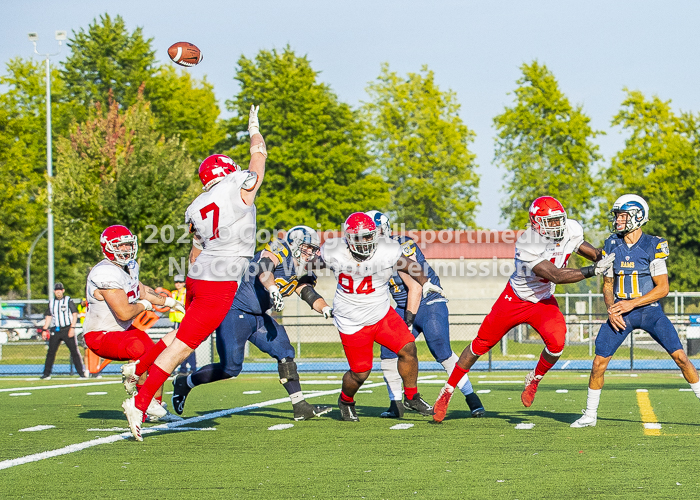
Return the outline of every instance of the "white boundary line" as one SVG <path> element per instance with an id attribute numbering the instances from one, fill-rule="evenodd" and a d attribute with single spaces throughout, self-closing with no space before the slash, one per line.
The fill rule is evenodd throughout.
<path id="1" fill-rule="evenodd" d="M 25 456 L 0 462 L 0 470 L 7 469 L 12 467 L 72 453 L 103 444 L 109 444 L 128 439 L 131 435 L 130 431 L 121 434 L 104 437 L 70 445 L 62 448 Z M 142 429 L 142 434 L 147 434 L 164 430 L 169 430 L 208 420 L 246 411 L 282 403 L 288 402 L 290 398 L 286 397 L 220 411 L 171 423 L 159 425 Z M 306 395 L 309 398 L 340 393 L 341 389 L 337 389 Z M 384 386 L 384 382 L 363 385 L 364 388 Z"/>
<path id="2" fill-rule="evenodd" d="M 75 383 L 54 385 L 40 386 L 20 387 L 12 388 L 0 389 L 0 392 L 8 392 L 24 390 L 40 390 L 44 389 L 65 388 L 71 388 L 89 386 L 97 386 L 115 384 L 119 384 L 123 383 L 119 380 L 114 381 L 91 382 L 85 383 Z"/>

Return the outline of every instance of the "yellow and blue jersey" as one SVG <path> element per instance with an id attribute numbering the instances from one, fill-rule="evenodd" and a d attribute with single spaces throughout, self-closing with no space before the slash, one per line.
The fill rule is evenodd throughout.
<path id="1" fill-rule="evenodd" d="M 233 302 L 232 307 L 248 313 L 259 315 L 264 313 L 272 307 L 269 294 L 258 278 L 260 271 L 260 261 L 262 252 L 258 252 L 254 256 L 247 270 L 242 277 Z M 287 297 L 293 294 L 299 285 L 307 284 L 315 287 L 317 279 L 314 273 L 306 275 L 297 276 L 296 265 L 289 245 L 284 240 L 275 240 L 266 245 L 265 249 L 275 255 L 280 260 L 273 272 L 276 283 L 283 297 Z"/>
<path id="2" fill-rule="evenodd" d="M 420 264 L 423 271 L 433 284 L 441 287 L 439 278 L 433 269 L 427 262 L 423 253 L 413 240 L 405 236 L 398 235 L 390 237 L 402 245 L 403 256 L 410 258 L 415 258 L 416 262 Z M 397 304 L 397 309 L 406 309 L 408 291 L 405 284 L 397 272 L 392 277 L 389 283 L 389 288 L 393 298 Z M 432 301 L 441 296 L 434 292 L 421 299 L 421 305 Z"/>
<path id="3" fill-rule="evenodd" d="M 630 248 L 625 241 L 614 233 L 605 242 L 603 249 L 604 256 L 615 252 L 615 260 L 612 269 L 614 280 L 614 291 L 615 301 L 633 299 L 644 295 L 652 290 L 655 285 L 651 275 L 650 264 L 657 259 L 666 259 L 669 255 L 668 242 L 663 238 L 643 233 L 639 240 Z"/>

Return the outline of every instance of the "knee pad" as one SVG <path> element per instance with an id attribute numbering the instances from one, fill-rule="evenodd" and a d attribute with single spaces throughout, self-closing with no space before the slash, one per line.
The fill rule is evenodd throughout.
<path id="1" fill-rule="evenodd" d="M 125 340 L 125 350 L 130 360 L 131 359 L 138 359 L 150 348 L 155 344 L 145 332 L 140 331 L 137 333 L 131 333 Z"/>
<path id="2" fill-rule="evenodd" d="M 295 362 L 292 358 L 283 358 L 278 364 L 278 371 L 280 379 L 280 383 L 284 384 L 290 381 L 299 381 L 299 376 L 297 370 L 297 366 Z"/>

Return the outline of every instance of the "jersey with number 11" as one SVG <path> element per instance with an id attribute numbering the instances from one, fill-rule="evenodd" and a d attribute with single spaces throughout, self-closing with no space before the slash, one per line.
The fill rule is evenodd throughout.
<path id="1" fill-rule="evenodd" d="M 240 276 L 235 276 L 238 272 L 232 274 L 226 270 L 238 257 L 242 262 L 230 267 L 239 270 L 247 265 L 247 259 L 252 258 L 255 252 L 256 220 L 256 208 L 254 204 L 248 205 L 242 200 L 241 190 L 252 190 L 257 179 L 255 174 L 248 171 L 238 171 L 228 175 L 206 192 L 199 195 L 186 210 L 185 219 L 186 224 L 191 224 L 197 239 L 204 248 L 187 275 L 193 278 L 214 281 L 238 280 Z"/>
<path id="2" fill-rule="evenodd" d="M 367 326 L 377 324 L 388 312 L 391 305 L 388 284 L 392 277 L 394 266 L 402 255 L 402 247 L 398 242 L 381 238 L 373 255 L 365 261 L 358 261 L 352 256 L 344 239 L 336 238 L 326 241 L 321 248 L 321 257 L 326 266 L 331 269 L 337 280 L 336 293 L 333 302 L 334 321 L 339 331 L 345 335 L 353 334 Z"/>

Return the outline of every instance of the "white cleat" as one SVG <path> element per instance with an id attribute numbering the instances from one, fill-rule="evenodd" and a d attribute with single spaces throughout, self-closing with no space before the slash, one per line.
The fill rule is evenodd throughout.
<path id="1" fill-rule="evenodd" d="M 122 382 L 128 395 L 133 395 L 136 391 L 136 385 L 138 381 L 139 377 L 137 377 L 135 373 L 138 360 L 136 361 L 123 364 L 121 368 L 122 378 Z"/>
<path id="2" fill-rule="evenodd" d="M 597 420 L 597 413 L 588 411 L 583 409 L 583 416 L 570 425 L 570 427 L 575 428 L 592 427 L 596 426 Z"/>
<path id="3" fill-rule="evenodd" d="M 167 409 L 167 403 L 163 401 L 160 405 L 154 399 L 148 409 L 146 418 L 146 422 L 150 423 L 157 422 L 168 423 L 182 421 L 183 418 L 174 414 L 170 413 Z M 162 410 L 157 414 L 161 416 L 157 416 L 153 413 L 151 413 L 151 408 L 154 403 Z"/>
<path id="4" fill-rule="evenodd" d="M 135 399 L 133 396 L 132 398 L 125 400 L 122 405 L 125 414 L 132 434 L 137 441 L 143 441 L 141 434 L 141 426 L 143 422 L 143 412 L 138 409 L 135 405 Z"/>
<path id="5" fill-rule="evenodd" d="M 151 421 L 157 421 L 168 413 L 167 409 L 162 406 L 154 397 L 150 403 L 148 408 L 146 412 L 148 417 L 153 417 L 156 419 Z"/>

